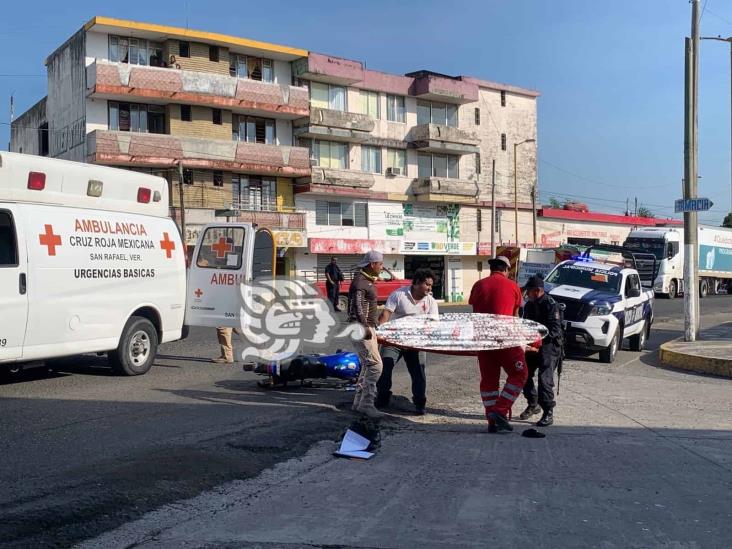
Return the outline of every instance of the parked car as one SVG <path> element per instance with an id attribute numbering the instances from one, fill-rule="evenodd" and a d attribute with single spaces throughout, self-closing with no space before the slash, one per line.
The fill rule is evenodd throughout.
<path id="1" fill-rule="evenodd" d="M 392 272 L 385 268 L 384 269 L 376 282 L 377 296 L 378 303 L 384 303 L 393 291 L 400 288 L 411 284 L 410 280 L 397 278 Z M 339 295 L 338 306 L 341 310 L 346 310 L 348 303 L 348 294 L 350 287 L 351 280 L 356 270 L 344 273 L 345 280 L 341 282 Z M 326 281 L 323 275 L 318 277 L 315 283 L 316 287 L 324 296 L 327 296 L 326 285 Z"/>

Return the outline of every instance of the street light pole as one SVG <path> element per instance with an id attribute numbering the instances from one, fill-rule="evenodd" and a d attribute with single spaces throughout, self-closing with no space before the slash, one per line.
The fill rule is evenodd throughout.
<path id="1" fill-rule="evenodd" d="M 518 228 L 518 204 L 517 181 L 517 150 L 520 145 L 527 143 L 531 143 L 535 142 L 535 139 L 532 138 L 513 144 L 514 153 L 514 202 L 515 232 L 516 246 L 520 247 Z"/>
<path id="2" fill-rule="evenodd" d="M 730 200 L 730 212 L 732 212 L 732 37 L 723 38 L 719 36 L 717 37 L 702 37 L 701 40 L 714 40 L 729 43 L 730 47 L 730 149 L 730 189 L 731 193 Z"/>

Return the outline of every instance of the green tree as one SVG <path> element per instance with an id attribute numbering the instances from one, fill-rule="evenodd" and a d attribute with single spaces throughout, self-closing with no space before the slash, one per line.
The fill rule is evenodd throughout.
<path id="1" fill-rule="evenodd" d="M 732 212 L 729 212 L 725 217 L 722 224 L 722 227 L 731 228 L 732 228 Z"/>
<path id="2" fill-rule="evenodd" d="M 549 204 L 551 208 L 557 209 L 561 209 L 562 205 L 558 199 L 552 197 L 552 198 L 549 199 Z"/>
<path id="3" fill-rule="evenodd" d="M 648 208 L 643 206 L 640 206 L 637 211 L 637 216 L 639 217 L 650 218 L 654 218 L 655 216 L 652 211 Z"/>

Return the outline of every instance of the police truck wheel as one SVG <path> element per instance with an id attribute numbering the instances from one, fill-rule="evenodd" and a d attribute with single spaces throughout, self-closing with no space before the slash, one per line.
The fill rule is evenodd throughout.
<path id="1" fill-rule="evenodd" d="M 645 321 L 641 332 L 629 338 L 630 350 L 637 352 L 643 351 L 645 347 L 647 340 L 649 330 L 648 328 L 647 321 Z"/>
<path id="2" fill-rule="evenodd" d="M 345 295 L 340 295 L 338 299 L 338 308 L 342 311 L 346 311 L 348 307 L 348 297 Z"/>
<path id="3" fill-rule="evenodd" d="M 158 336 L 155 327 L 148 319 L 141 317 L 130 317 L 123 331 L 118 348 L 109 352 L 109 362 L 115 372 L 119 374 L 130 376 L 145 374 L 151 368 L 156 356 L 158 344 Z"/>
<path id="4" fill-rule="evenodd" d="M 670 282 L 669 286 L 669 290 L 667 296 L 670 299 L 675 299 L 677 295 L 677 284 L 675 280 L 674 280 Z"/>
<path id="5" fill-rule="evenodd" d="M 610 364 L 610 363 L 614 362 L 616 356 L 620 345 L 620 328 L 618 328 L 615 333 L 615 334 L 608 347 L 600 352 L 599 355 L 601 362 Z"/>

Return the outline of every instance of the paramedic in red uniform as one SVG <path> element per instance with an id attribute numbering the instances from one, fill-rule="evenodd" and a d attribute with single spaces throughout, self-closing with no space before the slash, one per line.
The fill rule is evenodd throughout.
<path id="1" fill-rule="evenodd" d="M 521 393 L 526 382 L 528 373 L 525 363 L 524 349 L 520 346 L 511 348 L 478 352 L 478 359 L 481 376 L 480 391 L 489 425 L 489 432 L 507 433 L 513 430 L 508 420 L 512 405 Z M 476 282 L 472 289 L 469 301 L 474 313 L 485 313 L 516 316 L 522 303 L 522 293 L 518 285 L 507 277 L 510 266 L 510 262 L 504 255 L 489 260 L 490 276 Z M 507 372 L 507 379 L 503 389 L 499 393 L 499 384 L 501 367 Z"/>

